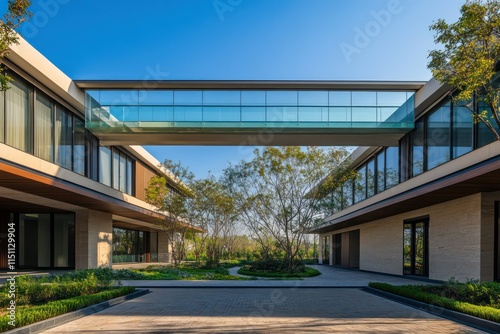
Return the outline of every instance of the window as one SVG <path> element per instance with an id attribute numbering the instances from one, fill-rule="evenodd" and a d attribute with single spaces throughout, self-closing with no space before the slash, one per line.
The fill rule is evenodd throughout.
<path id="1" fill-rule="evenodd" d="M 450 101 L 448 100 L 437 109 L 429 115 L 427 126 L 427 166 L 429 170 L 438 166 L 450 160 Z"/>
<path id="2" fill-rule="evenodd" d="M 403 275 L 409 275 L 428 276 L 428 224 L 429 218 L 422 218 L 409 221 L 405 221 L 403 231 L 404 231 L 403 240 Z"/>
<path id="3" fill-rule="evenodd" d="M 74 214 L 54 214 L 53 233 L 53 267 L 60 268 L 75 267 L 75 227 Z"/>
<path id="4" fill-rule="evenodd" d="M 115 150 L 113 150 L 113 155 L 112 165 L 113 167 L 112 172 L 113 188 L 118 190 L 120 187 L 120 182 L 119 178 L 120 172 L 120 159 L 119 152 Z"/>
<path id="5" fill-rule="evenodd" d="M 377 193 L 382 193 L 385 189 L 385 151 L 383 150 L 377 155 L 376 159 L 377 163 L 377 172 L 376 170 L 377 178 Z"/>
<path id="6" fill-rule="evenodd" d="M 466 107 L 467 103 L 462 102 L 460 103 L 453 103 L 453 127 L 452 148 L 453 154 L 452 158 L 456 158 L 466 153 L 470 152 L 473 148 L 473 134 L 474 124 L 471 111 Z"/>
<path id="7" fill-rule="evenodd" d="M 100 182 L 108 186 L 111 186 L 111 151 L 108 147 L 104 147 L 102 145 L 99 149 L 99 182 Z"/>
<path id="8" fill-rule="evenodd" d="M 372 197 L 375 193 L 375 183 L 376 179 L 375 168 L 375 160 L 373 159 L 367 163 L 366 180 L 367 178 L 367 198 Z"/>
<path id="9" fill-rule="evenodd" d="M 398 184 L 399 182 L 399 147 L 388 147 L 385 152 L 386 156 L 386 170 L 385 174 L 386 180 L 386 190 Z"/>
<path id="10" fill-rule="evenodd" d="M 329 264 L 330 252 L 330 236 L 327 236 L 323 237 L 323 264 Z"/>
<path id="11" fill-rule="evenodd" d="M 48 161 L 53 162 L 54 158 L 53 131 L 53 103 L 47 98 L 40 93 L 37 92 L 36 96 L 34 116 L 34 131 L 35 137 L 34 144 L 34 154 L 38 157 Z"/>
<path id="12" fill-rule="evenodd" d="M 124 191 L 128 194 L 132 195 L 133 193 L 133 160 L 129 157 L 127 157 L 126 166 L 126 191 Z"/>
<path id="13" fill-rule="evenodd" d="M 73 170 L 77 173 L 84 175 L 85 173 L 85 126 L 84 121 L 80 119 L 75 117 L 74 122 L 73 160 Z"/>
<path id="14" fill-rule="evenodd" d="M 424 172 L 424 122 L 422 118 L 415 123 L 415 129 L 412 134 L 412 176 L 416 176 Z"/>
<path id="15" fill-rule="evenodd" d="M 6 92 L 5 119 L 6 134 L 5 143 L 18 149 L 30 153 L 31 151 L 31 117 L 29 103 L 30 92 L 27 84 L 17 79 L 9 83 L 9 88 Z"/>
<path id="16" fill-rule="evenodd" d="M 487 128 L 487 127 L 483 122 L 479 122 L 478 125 L 478 147 L 481 147 L 491 143 L 495 141 L 496 140 L 494 135 L 491 130 Z M 487 117 L 490 121 L 492 115 L 491 110 L 484 102 L 480 101 L 478 104 L 478 112 L 481 113 L 481 112 L 486 111 L 488 115 Z M 497 131 L 498 131 L 498 126 L 497 126 L 495 121 L 490 122 Z"/>
<path id="17" fill-rule="evenodd" d="M 55 136 L 55 163 L 65 168 L 70 169 L 72 168 L 72 149 L 73 145 L 72 140 L 73 138 L 72 115 L 65 111 L 61 107 L 57 106 L 56 109 Z"/>
<path id="18" fill-rule="evenodd" d="M 500 202 L 496 202 L 496 208 L 495 212 L 496 216 L 495 223 L 495 230 L 494 243 L 495 247 L 494 262 L 494 280 L 499 281 L 500 281 Z"/>
<path id="19" fill-rule="evenodd" d="M 352 205 L 353 203 L 353 180 L 349 180 L 344 183 L 342 188 L 343 190 L 343 203 L 342 207 L 345 208 L 346 208 Z"/>
<path id="20" fill-rule="evenodd" d="M 355 203 L 361 202 L 362 201 L 366 199 L 366 165 L 363 165 L 359 170 L 358 168 L 357 175 L 355 181 Z"/>
<path id="21" fill-rule="evenodd" d="M 126 156 L 124 153 L 120 152 L 119 169 L 119 177 L 118 175 L 119 181 L 119 186 L 118 190 L 122 192 L 126 192 L 127 170 L 126 172 Z"/>

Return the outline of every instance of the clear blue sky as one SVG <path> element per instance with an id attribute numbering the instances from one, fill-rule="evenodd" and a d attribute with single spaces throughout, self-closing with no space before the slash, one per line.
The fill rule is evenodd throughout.
<path id="1" fill-rule="evenodd" d="M 434 48 L 432 32 L 427 27 L 438 18 L 455 21 L 465 0 L 350 0 L 175 0 L 119 1 L 33 0 L 32 10 L 35 16 L 21 30 L 27 40 L 72 79 L 311 79 L 334 80 L 427 80 L 432 76 L 426 68 L 428 51 Z M 251 147 L 172 147 L 146 147 L 160 161 L 168 158 L 181 161 L 202 177 L 210 170 L 216 174 L 229 162 L 251 157 Z M 0 13 L 5 11 L 7 0 L 0 0 Z"/>

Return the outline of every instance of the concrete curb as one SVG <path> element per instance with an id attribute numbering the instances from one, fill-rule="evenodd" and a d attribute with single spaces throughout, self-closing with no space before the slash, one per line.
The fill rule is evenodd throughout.
<path id="1" fill-rule="evenodd" d="M 444 308 L 434 305 L 425 303 L 391 293 L 373 288 L 369 287 L 364 287 L 363 290 L 369 293 L 395 301 L 418 309 L 440 317 L 441 317 L 478 329 L 491 333 L 500 333 L 500 323 L 498 323 L 462 313 Z"/>
<path id="2" fill-rule="evenodd" d="M 64 314 L 29 325 L 18 328 L 5 332 L 6 333 L 26 334 L 35 333 L 52 328 L 88 315 L 93 314 L 108 308 L 149 293 L 149 289 L 140 289 L 132 293 L 106 301 L 78 310 Z"/>
<path id="3" fill-rule="evenodd" d="M 148 289 L 295 289 L 356 289 L 362 289 L 367 286 L 306 286 L 288 285 L 278 286 L 280 285 L 272 286 L 211 286 L 204 286 L 198 285 L 194 286 L 151 286 L 146 285 L 142 286 L 134 286 L 135 288 Z"/>

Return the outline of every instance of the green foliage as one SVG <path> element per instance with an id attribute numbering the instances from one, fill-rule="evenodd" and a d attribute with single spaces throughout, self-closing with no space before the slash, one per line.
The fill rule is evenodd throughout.
<path id="1" fill-rule="evenodd" d="M 125 271 L 115 271 L 115 279 L 126 279 L 149 280 L 244 280 L 249 278 L 238 277 L 230 275 L 228 269 L 220 266 L 211 268 L 203 267 L 199 267 L 195 265 L 187 264 L 189 265 L 179 265 L 175 267 L 171 266 L 157 265 L 151 265 L 144 269 L 137 269 Z"/>
<path id="2" fill-rule="evenodd" d="M 19 43 L 16 31 L 24 21 L 28 20 L 31 16 L 31 12 L 27 10 L 31 4 L 31 0 L 8 0 L 7 11 L 0 20 L 0 59 L 8 56 L 9 47 Z M 12 79 L 2 72 L 4 72 L 3 66 L 0 66 L 0 91 L 8 90 L 8 84 Z"/>
<path id="3" fill-rule="evenodd" d="M 268 147 L 255 150 L 253 159 L 249 161 L 243 161 L 236 165 L 231 166 L 224 171 L 224 181 L 231 195 L 235 200 L 240 212 L 240 219 L 251 233 L 255 240 L 259 242 L 261 250 L 260 259 L 284 259 L 289 269 L 293 270 L 296 265 L 304 254 L 303 250 L 307 231 L 316 225 L 318 221 L 317 217 L 325 211 L 325 204 L 324 197 L 343 183 L 351 176 L 346 159 L 349 153 L 342 149 L 327 149 L 312 147 L 303 150 L 299 147 Z"/>
<path id="4" fill-rule="evenodd" d="M 442 286 L 421 286 L 415 285 L 399 286 L 395 286 L 385 283 L 369 283 L 370 287 L 399 295 L 436 306 L 460 312 L 496 322 L 500 322 L 500 310 L 498 306 L 494 307 L 486 305 L 480 305 L 486 300 L 492 300 L 498 302 L 498 287 L 499 283 L 481 283 L 469 281 L 468 283 L 462 284 L 455 282 L 450 282 Z M 457 298 L 464 298 L 464 300 L 474 300 L 480 304 L 476 305 L 469 302 L 460 300 Z"/>
<path id="5" fill-rule="evenodd" d="M 308 267 L 304 267 L 304 270 L 300 272 L 282 272 L 271 270 L 273 271 L 259 270 L 254 270 L 250 269 L 250 266 L 244 266 L 238 270 L 238 274 L 257 277 L 261 277 L 284 278 L 301 278 L 317 276 L 321 274 L 318 270 Z"/>
<path id="6" fill-rule="evenodd" d="M 104 291 L 89 295 L 79 296 L 61 300 L 51 301 L 40 306 L 26 307 L 18 307 L 16 311 L 16 327 L 24 326 L 60 315 L 108 300 L 134 292 L 136 288 L 130 287 L 116 287 Z M 12 330 L 12 326 L 8 323 L 10 319 L 4 314 L 0 319 L 0 331 Z"/>
<path id="7" fill-rule="evenodd" d="M 16 293 L 17 291 L 16 301 L 17 305 L 35 305 L 45 303 L 49 301 L 69 298 L 78 296 L 94 294 L 107 289 L 112 286 L 114 278 L 111 269 L 91 269 L 89 270 L 79 270 L 59 276 L 51 275 L 38 278 L 26 275 L 16 277 Z M 0 307 L 6 307 L 9 301 L 8 296 L 8 285 L 5 285 L 0 288 Z"/>
<path id="8" fill-rule="evenodd" d="M 459 91 L 452 99 L 457 102 L 463 102 L 464 106 L 470 109 L 476 122 L 483 122 L 495 135 L 500 140 L 498 130 L 500 126 L 499 107 L 500 87 L 498 75 L 498 63 L 500 59 L 500 2 L 496 0 L 468 0 L 461 8 L 461 16 L 457 22 L 450 24 L 441 19 L 430 26 L 430 30 L 435 31 L 435 42 L 442 45 L 444 49 L 430 51 L 429 55 L 430 61 L 428 65 L 436 79 L 451 86 Z M 490 110 L 474 108 L 471 102 L 475 95 L 478 102 L 483 102 Z"/>

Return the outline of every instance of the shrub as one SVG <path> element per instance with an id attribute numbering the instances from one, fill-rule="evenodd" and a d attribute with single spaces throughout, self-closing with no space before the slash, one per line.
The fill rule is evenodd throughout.
<path id="1" fill-rule="evenodd" d="M 260 271 L 272 273 L 301 273 L 305 272 L 305 265 L 301 263 L 297 263 L 293 269 L 290 269 L 287 263 L 282 260 L 270 259 L 265 260 L 257 261 L 245 266 L 245 269 L 249 271 L 254 271 L 256 272 Z"/>

